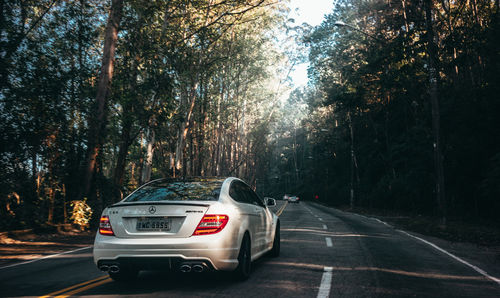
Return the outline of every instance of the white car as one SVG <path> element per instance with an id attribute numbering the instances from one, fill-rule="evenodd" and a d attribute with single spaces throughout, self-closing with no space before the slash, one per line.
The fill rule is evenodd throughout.
<path id="1" fill-rule="evenodd" d="M 264 203 L 246 183 L 237 178 L 193 178 L 191 179 L 161 179 L 150 182 L 137 189 L 123 200 L 105 209 L 100 219 L 99 230 L 95 239 L 93 254 L 95 263 L 100 270 L 107 272 L 115 280 L 123 281 L 135 278 L 140 270 L 149 269 L 163 269 L 178 270 L 182 272 L 201 272 L 210 270 L 227 271 L 234 271 L 239 280 L 243 280 L 249 277 L 252 261 L 268 252 L 272 256 L 279 256 L 280 248 L 280 227 L 279 218 L 267 207 L 276 205 L 275 199 L 268 199 Z"/>
<path id="2" fill-rule="evenodd" d="M 292 203 L 299 203 L 299 197 L 295 196 L 290 196 L 288 199 L 289 202 Z"/>

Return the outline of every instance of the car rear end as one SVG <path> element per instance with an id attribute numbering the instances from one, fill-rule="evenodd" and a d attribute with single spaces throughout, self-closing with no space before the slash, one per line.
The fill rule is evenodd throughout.
<path id="1" fill-rule="evenodd" d="M 228 220 L 238 217 L 237 211 L 221 203 L 218 198 L 223 181 L 216 181 L 212 183 L 189 182 L 193 189 L 186 191 L 184 182 L 180 182 L 173 187 L 167 183 L 154 183 L 139 189 L 121 202 L 105 209 L 101 217 L 99 231 L 96 236 L 94 247 L 94 261 L 101 270 L 112 272 L 121 268 L 152 269 L 177 269 L 185 272 L 192 271 L 199 272 L 212 269 L 219 270 L 234 270 L 238 264 L 237 258 L 239 249 L 238 226 L 235 221 Z"/>

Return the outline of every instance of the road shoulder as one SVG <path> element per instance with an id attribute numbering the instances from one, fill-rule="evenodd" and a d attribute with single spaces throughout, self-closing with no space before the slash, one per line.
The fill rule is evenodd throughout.
<path id="1" fill-rule="evenodd" d="M 365 218 L 380 222 L 380 224 L 386 224 L 396 230 L 401 230 L 431 243 L 450 253 L 483 270 L 495 278 L 500 278 L 500 245 L 490 245 L 488 246 L 465 242 L 445 240 L 438 237 L 421 234 L 413 231 L 406 230 L 402 227 L 397 226 L 397 224 L 381 216 L 362 214 L 355 213 L 341 210 L 313 202 L 309 202 L 312 206 L 327 212 L 343 212 L 341 213 L 365 217 Z M 434 249 L 430 245 L 429 249 Z"/>
<path id="2" fill-rule="evenodd" d="M 90 246 L 93 244 L 95 232 L 82 232 L 75 230 L 69 230 L 56 233 L 38 234 L 32 232 L 18 235 L 4 235 L 0 236 L 0 267 L 10 266 L 14 264 L 30 261 L 46 257 L 52 255 Z"/>

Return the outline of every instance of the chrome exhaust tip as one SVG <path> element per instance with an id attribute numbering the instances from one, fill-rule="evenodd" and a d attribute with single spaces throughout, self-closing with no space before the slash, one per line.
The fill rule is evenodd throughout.
<path id="1" fill-rule="evenodd" d="M 99 268 L 100 270 L 104 272 L 108 272 L 109 270 L 109 266 L 107 265 L 101 265 Z"/>
<path id="2" fill-rule="evenodd" d="M 190 265 L 186 264 L 182 264 L 184 265 L 181 265 L 179 269 L 180 269 L 181 272 L 186 273 L 191 272 L 191 268 L 192 269 Z"/>
<path id="3" fill-rule="evenodd" d="M 204 266 L 197 264 L 192 267 L 193 272 L 199 273 L 203 272 L 205 268 L 204 267 Z"/>
<path id="4" fill-rule="evenodd" d="M 115 265 L 111 265 L 109 268 L 109 272 L 112 273 L 118 273 L 120 270 L 119 266 Z"/>

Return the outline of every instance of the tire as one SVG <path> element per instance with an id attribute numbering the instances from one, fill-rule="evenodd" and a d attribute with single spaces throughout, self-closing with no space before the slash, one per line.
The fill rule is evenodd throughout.
<path id="1" fill-rule="evenodd" d="M 133 281 L 137 278 L 138 272 L 138 270 L 129 268 L 124 268 L 119 271 L 120 272 L 115 273 L 111 273 L 111 272 L 108 273 L 111 279 L 118 282 L 128 282 Z"/>
<path id="2" fill-rule="evenodd" d="M 246 234 L 245 234 L 243 239 L 238 257 L 238 260 L 239 264 L 235 271 L 235 276 L 236 280 L 241 281 L 247 280 L 249 278 L 251 270 L 251 243 L 248 235 Z"/>
<path id="3" fill-rule="evenodd" d="M 280 225 L 279 220 L 277 223 L 274 240 L 273 239 L 273 244 L 272 248 L 269 253 L 269 256 L 275 258 L 275 257 L 279 257 L 280 253 Z"/>

